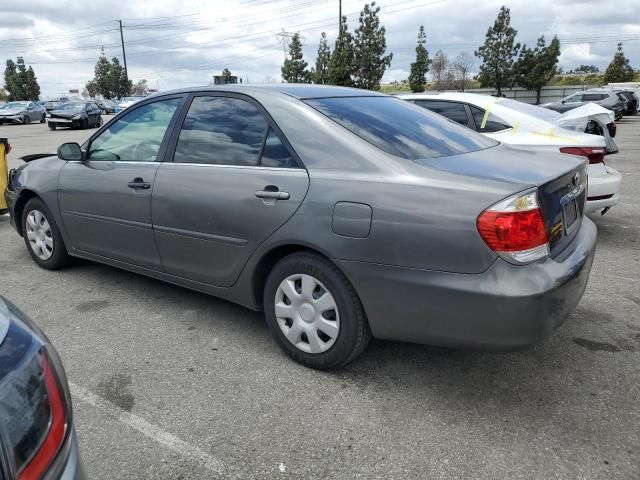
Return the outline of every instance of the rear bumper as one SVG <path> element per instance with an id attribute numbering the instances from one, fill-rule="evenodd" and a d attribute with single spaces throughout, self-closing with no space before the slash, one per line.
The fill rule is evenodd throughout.
<path id="1" fill-rule="evenodd" d="M 59 477 L 59 480 L 84 480 L 86 476 L 80 457 L 76 434 L 73 430 L 71 437 L 71 443 L 69 455 L 66 464 Z"/>
<path id="2" fill-rule="evenodd" d="M 508 349 L 516 349 L 537 343 L 561 325 L 578 304 L 586 287 L 591 266 L 594 257 L 597 231 L 592 221 L 585 217 L 581 228 L 573 242 L 557 257 L 524 266 L 516 266 L 499 259 L 486 271 L 480 274 L 459 274 L 346 261 L 338 262 L 354 285 L 364 306 L 373 334 L 377 338 L 445 346 Z"/>
<path id="3" fill-rule="evenodd" d="M 603 166 L 603 174 L 594 175 L 590 175 L 588 181 L 588 194 L 585 209 L 585 213 L 592 213 L 604 208 L 616 205 L 620 200 L 620 192 L 622 177 L 618 171 L 608 166 Z M 599 197 L 608 197 L 606 198 L 597 198 Z"/>

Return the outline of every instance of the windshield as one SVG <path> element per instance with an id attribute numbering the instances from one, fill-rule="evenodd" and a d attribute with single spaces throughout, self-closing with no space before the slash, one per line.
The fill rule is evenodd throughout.
<path id="1" fill-rule="evenodd" d="M 553 123 L 561 116 L 561 114 L 553 110 L 533 105 L 510 99 L 502 99 L 498 101 L 500 105 L 510 109 L 548 122 Z"/>
<path id="2" fill-rule="evenodd" d="M 80 111 L 84 109 L 84 103 L 64 102 L 59 105 L 58 110 Z"/>
<path id="3" fill-rule="evenodd" d="M 344 127 L 385 152 L 407 159 L 414 160 L 462 154 L 495 146 L 497 142 L 419 106 L 393 97 L 381 96 L 377 97 L 352 97 L 326 98 L 307 100 L 307 103 Z"/>

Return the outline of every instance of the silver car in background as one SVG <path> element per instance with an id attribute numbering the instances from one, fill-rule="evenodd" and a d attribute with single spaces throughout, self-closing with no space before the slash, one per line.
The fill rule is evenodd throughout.
<path id="1" fill-rule="evenodd" d="M 411 103 L 374 92 L 336 87 L 288 85 L 222 86 L 183 89 L 143 99 L 109 121 L 83 144 L 61 144 L 57 156 L 43 155 L 11 173 L 6 194 L 12 221 L 35 262 L 43 268 L 58 269 L 75 257 L 94 260 L 214 295 L 263 312 L 275 339 L 291 358 L 313 368 L 325 369 L 343 366 L 362 352 L 371 337 L 452 346 L 519 348 L 539 341 L 561 324 L 578 303 L 585 289 L 595 249 L 596 227 L 584 214 L 587 176 L 585 159 L 558 153 L 541 154 L 510 148 Z"/>
<path id="2" fill-rule="evenodd" d="M 46 109 L 41 105 L 32 101 L 14 101 L 3 105 L 0 109 L 0 125 L 5 123 L 20 124 L 29 124 L 35 121 L 42 123 L 45 123 L 46 119 Z"/>

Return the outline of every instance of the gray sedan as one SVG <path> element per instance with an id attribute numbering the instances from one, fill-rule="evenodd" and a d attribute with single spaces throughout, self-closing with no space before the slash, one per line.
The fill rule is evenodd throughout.
<path id="1" fill-rule="evenodd" d="M 0 125 L 4 123 L 23 124 L 29 124 L 36 120 L 41 123 L 45 122 L 46 111 L 43 106 L 35 102 L 29 101 L 14 101 L 3 105 L 0 109 Z"/>
<path id="2" fill-rule="evenodd" d="M 272 85 L 268 86 L 219 86 L 180 90 L 143 99 L 103 126 L 83 144 L 63 144 L 55 156 L 43 155 L 11 173 L 6 195 L 13 223 L 35 262 L 43 268 L 58 269 L 75 256 L 111 265 L 221 297 L 255 310 L 263 310 L 276 341 L 292 359 L 314 368 L 327 369 L 344 365 L 362 352 L 371 337 L 452 346 L 519 348 L 539 341 L 562 323 L 578 303 L 585 289 L 595 249 L 596 228 L 584 213 L 587 175 L 585 161 L 575 156 L 514 150 L 406 101 L 367 91 L 320 86 Z"/>

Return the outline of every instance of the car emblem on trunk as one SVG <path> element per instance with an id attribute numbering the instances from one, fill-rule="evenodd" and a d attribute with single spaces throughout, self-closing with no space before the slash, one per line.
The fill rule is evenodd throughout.
<path id="1" fill-rule="evenodd" d="M 580 182 L 580 174 L 576 172 L 573 178 L 572 182 L 574 186 L 578 186 Z"/>

